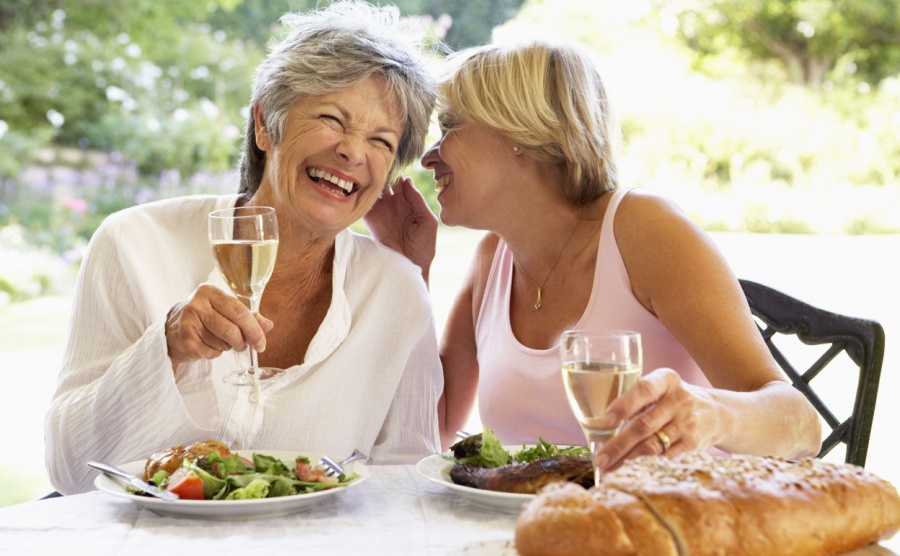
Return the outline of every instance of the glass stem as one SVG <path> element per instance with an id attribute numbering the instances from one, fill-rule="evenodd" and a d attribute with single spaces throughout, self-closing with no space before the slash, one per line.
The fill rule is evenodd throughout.
<path id="1" fill-rule="evenodd" d="M 255 319 L 259 314 L 260 296 L 256 295 L 246 298 L 248 303 L 248 308 Z M 258 355 L 256 350 L 252 346 L 248 345 L 248 349 L 250 358 L 250 372 L 257 375 L 258 363 Z"/>
<path id="2" fill-rule="evenodd" d="M 585 434 L 589 445 L 592 457 L 592 463 L 594 463 L 594 484 L 599 486 L 603 471 L 596 465 L 596 461 L 598 454 L 608 440 L 617 433 L 618 429 L 607 431 L 589 431 L 585 430 Z"/>
<path id="3" fill-rule="evenodd" d="M 257 352 L 253 347 L 249 347 L 250 363 L 250 369 L 255 372 L 258 367 L 258 356 Z"/>

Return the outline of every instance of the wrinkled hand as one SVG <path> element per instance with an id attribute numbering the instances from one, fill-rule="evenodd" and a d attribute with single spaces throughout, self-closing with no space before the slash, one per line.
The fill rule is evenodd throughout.
<path id="1" fill-rule="evenodd" d="M 713 445 L 717 426 L 716 406 L 703 389 L 685 383 L 673 369 L 661 368 L 647 374 L 627 392 L 609 406 L 606 416 L 607 423 L 620 423 L 624 418 L 628 420 L 617 435 L 607 442 L 598 454 L 597 463 L 604 470 L 612 470 L 625 460 L 644 455 L 659 455 L 664 453 L 669 458 L 683 453 L 706 449 Z M 656 435 L 661 430 L 671 443 L 665 449 L 662 440 Z"/>
<path id="2" fill-rule="evenodd" d="M 364 217 L 364 221 L 375 239 L 384 245 L 401 253 L 422 269 L 423 277 L 427 284 L 430 267 L 435 255 L 438 220 L 429 207 L 423 196 L 415 187 L 411 179 L 407 177 L 402 177 L 386 190 L 372 208 Z"/>
<path id="3" fill-rule="evenodd" d="M 191 294 L 188 299 L 173 306 L 167 316 L 165 331 L 169 357 L 175 370 L 180 364 L 201 359 L 213 359 L 219 357 L 222 352 L 232 349 L 242 352 L 249 344 L 260 352 L 265 350 L 266 340 L 265 333 L 272 329 L 274 323 L 263 317 L 255 317 L 240 300 L 210 284 L 201 284 Z"/>

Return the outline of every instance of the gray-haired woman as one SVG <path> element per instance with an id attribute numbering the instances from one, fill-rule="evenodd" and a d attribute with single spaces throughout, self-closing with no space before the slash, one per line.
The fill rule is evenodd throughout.
<path id="1" fill-rule="evenodd" d="M 252 94 L 238 195 L 177 198 L 132 208 L 110 216 L 95 234 L 79 278 L 64 365 L 46 423 L 47 459 L 52 484 L 63 494 L 89 490 L 92 477 L 83 462 L 92 459 L 119 462 L 141 459 L 160 449 L 210 438 L 231 440 L 231 447 L 299 450 L 341 456 L 359 447 L 378 463 L 414 461 L 439 449 L 436 407 L 443 383 L 429 298 L 417 268 L 400 255 L 347 229 L 367 212 L 401 168 L 420 156 L 436 92 L 417 41 L 403 28 L 397 10 L 346 0 L 319 11 L 283 17 L 288 33 L 259 67 Z M 277 261 L 256 318 L 232 295 L 214 265 L 207 239 L 207 214 L 216 209 L 256 205 L 276 208 L 280 240 Z M 223 376 L 246 364 L 246 346 L 258 348 L 260 365 L 285 369 L 258 393 L 223 382 Z"/>

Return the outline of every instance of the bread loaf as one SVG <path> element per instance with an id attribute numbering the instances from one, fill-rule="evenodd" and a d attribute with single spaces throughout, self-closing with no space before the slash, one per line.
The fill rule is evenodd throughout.
<path id="1" fill-rule="evenodd" d="M 702 452 L 673 458 L 643 457 L 625 463 L 621 468 L 604 476 L 600 486 L 587 490 L 569 483 L 550 484 L 524 507 L 516 522 L 515 543 L 520 556 L 542 555 L 546 556 L 579 554 L 677 556 L 727 555 L 732 556 L 818 556 L 842 554 L 893 535 L 900 527 L 900 498 L 894 486 L 857 466 L 828 463 L 811 459 L 796 463 L 770 458 L 747 456 L 716 457 Z"/>

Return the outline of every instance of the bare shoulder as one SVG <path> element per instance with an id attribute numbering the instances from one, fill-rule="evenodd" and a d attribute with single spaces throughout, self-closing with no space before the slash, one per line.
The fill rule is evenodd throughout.
<path id="1" fill-rule="evenodd" d="M 480 306 L 482 301 L 493 262 L 494 258 L 500 239 L 496 234 L 490 233 L 486 233 L 481 239 L 477 245 L 464 287 L 467 288 L 471 296 L 471 306 L 473 315 L 477 315 Z"/>
<path id="2" fill-rule="evenodd" d="M 622 201 L 615 218 L 614 226 L 616 241 L 631 280 L 632 290 L 645 307 L 658 315 L 659 304 L 668 294 L 685 299 L 689 297 L 686 292 L 708 291 L 722 288 L 725 283 L 733 280 L 726 262 L 711 236 L 698 225 L 673 201 L 651 191 L 637 189 L 628 193 Z"/>
<path id="3" fill-rule="evenodd" d="M 476 247 L 472 261 L 469 270 L 468 280 L 474 291 L 483 291 L 493 263 L 494 256 L 500 240 L 498 235 L 491 233 L 486 233 L 479 241 Z"/>
<path id="4" fill-rule="evenodd" d="M 639 188 L 628 191 L 622 200 L 616 213 L 615 228 L 618 237 L 619 232 L 637 234 L 642 232 L 647 233 L 657 233 L 673 227 L 686 226 L 701 230 L 674 201 L 667 197 L 651 190 Z"/>
<path id="5" fill-rule="evenodd" d="M 493 233 L 486 233 L 479 241 L 475 251 L 475 260 L 476 266 L 489 269 L 491 265 L 498 245 L 500 240 L 499 236 Z"/>
<path id="6" fill-rule="evenodd" d="M 663 195 L 644 189 L 630 190 L 622 200 L 615 216 L 614 229 L 617 243 L 625 258 L 638 254 L 667 258 L 700 248 L 716 251 L 716 247 L 710 235 L 696 223 L 673 201 Z"/>
<path id="7" fill-rule="evenodd" d="M 479 240 L 472 254 L 463 283 L 462 290 L 470 292 L 477 291 L 483 291 L 488 277 L 496 250 L 499 243 L 500 239 L 496 234 L 490 233 L 485 233 Z"/>

